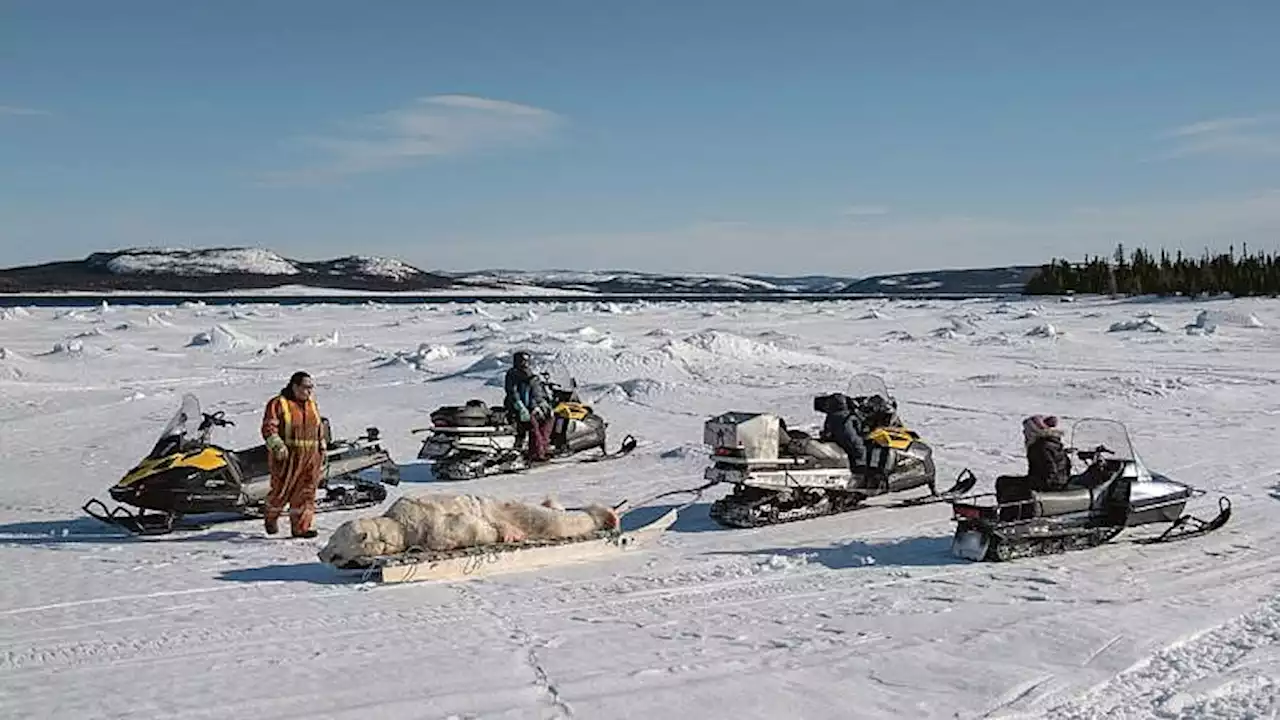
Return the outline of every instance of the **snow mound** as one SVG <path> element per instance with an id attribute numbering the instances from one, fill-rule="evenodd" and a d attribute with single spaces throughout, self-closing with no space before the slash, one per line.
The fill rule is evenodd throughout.
<path id="1" fill-rule="evenodd" d="M 859 318 L 862 320 L 868 320 L 885 319 L 887 316 L 878 309 L 873 308 Z"/>
<path id="2" fill-rule="evenodd" d="M 666 328 L 655 328 L 645 333 L 646 336 L 651 337 L 669 337 L 674 335 L 674 332 Z"/>
<path id="3" fill-rule="evenodd" d="M 10 308 L 0 308 L 0 320 L 10 320 L 30 317 L 30 313 L 25 308 L 19 307 L 14 307 Z"/>
<path id="4" fill-rule="evenodd" d="M 1115 322 L 1109 328 L 1108 332 L 1148 332 L 1163 333 L 1167 332 L 1166 328 L 1150 318 L 1147 317 L 1135 320 Z"/>
<path id="5" fill-rule="evenodd" d="M 165 327 L 169 327 L 173 325 L 159 314 L 151 313 L 146 319 L 147 326 Z"/>
<path id="6" fill-rule="evenodd" d="M 115 255 L 103 263 L 108 272 L 123 275 L 169 274 L 188 276 L 204 276 L 228 274 L 245 274 L 278 276 L 299 274 L 300 270 L 289 261 L 271 251 L 253 248 L 221 248 L 200 250 L 178 249 L 148 249 L 128 250 Z"/>
<path id="7" fill-rule="evenodd" d="M 475 323 L 462 330 L 462 332 L 467 332 L 491 334 L 496 334 L 505 332 L 505 328 L 500 324 L 496 322 L 489 322 L 487 323 Z"/>
<path id="8" fill-rule="evenodd" d="M 952 337 L 960 335 L 969 336 L 977 334 L 978 328 L 973 319 L 967 316 L 959 315 L 950 315 L 943 318 L 950 323 L 949 327 L 939 328 L 933 332 L 936 337 Z"/>
<path id="9" fill-rule="evenodd" d="M 206 347 L 215 352 L 228 352 L 238 350 L 255 349 L 261 349 L 264 345 L 255 338 L 247 334 L 220 324 L 215 326 L 209 331 L 200 333 L 192 337 L 187 347 Z"/>
<path id="10" fill-rule="evenodd" d="M 712 355 L 731 358 L 738 360 L 748 360 L 780 362 L 795 364 L 827 364 L 829 361 L 822 357 L 781 348 L 772 342 L 762 342 L 729 332 L 710 330 L 688 336 L 681 340 L 671 341 L 662 347 L 670 354 L 681 355 L 688 349 Z"/>
<path id="11" fill-rule="evenodd" d="M 314 347 L 334 346 L 338 344 L 340 340 L 339 332 L 336 330 L 327 335 L 312 335 L 308 336 L 296 335 L 279 343 L 277 348 L 284 348 L 297 346 Z"/>
<path id="12" fill-rule="evenodd" d="M 1026 332 L 1027 337 L 1056 338 L 1062 334 L 1051 324 L 1046 323 L 1035 327 Z"/>
<path id="13" fill-rule="evenodd" d="M 422 343 L 412 352 L 398 352 L 390 357 L 384 356 L 378 359 L 380 368 L 403 366 L 408 367 L 421 371 L 426 371 L 432 363 L 457 357 L 451 348 L 445 346 Z"/>
<path id="14" fill-rule="evenodd" d="M 1220 326 L 1255 329 L 1264 327 L 1263 323 L 1254 315 L 1250 313 L 1242 313 L 1223 310 L 1201 310 L 1195 320 L 1185 328 L 1189 331 L 1193 328 L 1202 330 L 1206 334 L 1212 334 Z"/>

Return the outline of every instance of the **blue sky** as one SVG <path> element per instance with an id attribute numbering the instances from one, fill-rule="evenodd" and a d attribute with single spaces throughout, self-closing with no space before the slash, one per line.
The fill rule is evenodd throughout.
<path id="1" fill-rule="evenodd" d="M 425 268 L 573 268 L 845 274 L 1047 261 L 1047 257 L 1109 251 L 1118 242 L 1201 251 L 1234 242 L 1275 249 L 1280 238 L 1280 3 L 1131 0 L 1093 3 L 692 0 L 677 2 L 446 2 L 295 0 L 205 2 L 10 0 L 0 14 L 0 266 L 79 257 L 96 250 L 137 246 L 260 246 L 303 260 L 357 253 L 396 256 Z"/>

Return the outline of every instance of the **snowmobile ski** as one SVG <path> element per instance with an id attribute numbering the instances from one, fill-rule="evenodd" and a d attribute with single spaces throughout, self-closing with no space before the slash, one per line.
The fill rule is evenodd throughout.
<path id="1" fill-rule="evenodd" d="M 202 530 L 220 523 L 262 517 L 270 484 L 266 445 L 236 451 L 210 442 L 213 429 L 235 425 L 220 412 L 204 414 L 195 395 L 184 395 L 179 410 L 164 429 L 150 453 L 108 490 L 114 500 L 124 504 L 111 508 L 94 497 L 81 507 L 88 516 L 136 535 L 162 535 L 177 531 Z M 368 428 L 366 434 L 354 440 L 332 439 L 327 417 L 321 419 L 326 441 L 323 476 L 317 495 L 317 513 L 362 508 L 379 504 L 387 498 L 387 486 L 400 484 L 399 469 L 379 442 L 378 428 Z M 378 479 L 364 478 L 361 473 L 379 469 Z"/>
<path id="2" fill-rule="evenodd" d="M 955 556 L 975 561 L 1001 561 L 1042 556 L 1095 547 L 1110 542 L 1129 527 L 1169 523 L 1169 527 L 1157 537 L 1133 540 L 1139 544 L 1165 543 L 1204 535 L 1222 528 L 1231 518 L 1230 498 L 1220 497 L 1218 515 L 1207 521 L 1183 512 L 1189 500 L 1205 492 L 1148 469 L 1133 448 L 1126 427 L 1117 421 L 1101 419 L 1082 419 L 1073 426 L 1071 445 L 1077 457 L 1089 464 L 1083 473 L 1072 477 L 1066 489 L 1030 492 L 1030 499 L 1002 497 L 989 493 L 951 500 L 956 527 L 951 548 Z M 979 502 L 979 498 L 995 496 L 995 503 Z"/>
<path id="3" fill-rule="evenodd" d="M 466 580 L 505 573 L 531 570 L 598 559 L 647 546 L 673 525 L 678 518 L 678 510 L 672 509 L 649 523 L 629 531 L 612 530 L 600 531 L 586 538 L 557 541 L 496 544 L 442 552 L 410 553 L 374 558 L 360 565 L 348 565 L 341 570 L 359 572 L 363 579 L 383 583 Z"/>
<path id="4" fill-rule="evenodd" d="M 931 493 L 927 495 L 904 499 L 882 506 L 890 508 L 898 508 L 913 507 L 951 501 L 959 498 L 970 492 L 977 485 L 977 477 L 966 467 L 958 476 L 954 484 L 949 488 L 939 493 Z"/>

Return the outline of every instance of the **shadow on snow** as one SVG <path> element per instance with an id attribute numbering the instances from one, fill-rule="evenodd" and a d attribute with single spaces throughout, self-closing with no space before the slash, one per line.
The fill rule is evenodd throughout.
<path id="1" fill-rule="evenodd" d="M 716 551 L 707 553 L 713 555 L 737 555 L 767 559 L 774 556 L 802 559 L 833 569 L 886 566 L 906 567 L 937 566 L 967 564 L 969 562 L 951 555 L 952 536 L 943 537 L 918 537 L 883 543 L 869 543 L 857 541 L 822 547 L 815 546 L 770 548 L 736 551 Z"/>

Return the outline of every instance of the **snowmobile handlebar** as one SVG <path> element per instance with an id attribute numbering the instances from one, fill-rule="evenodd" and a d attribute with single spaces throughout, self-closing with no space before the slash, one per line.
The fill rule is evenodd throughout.
<path id="1" fill-rule="evenodd" d="M 234 421 L 225 419 L 225 411 L 218 411 L 212 414 L 202 413 L 203 417 L 202 428 L 215 427 L 226 427 L 235 425 Z"/>
<path id="2" fill-rule="evenodd" d="M 1101 444 L 1090 450 L 1076 450 L 1076 455 L 1080 460 L 1088 462 L 1092 461 L 1096 459 L 1100 460 L 1105 455 L 1115 455 L 1114 451 Z"/>

